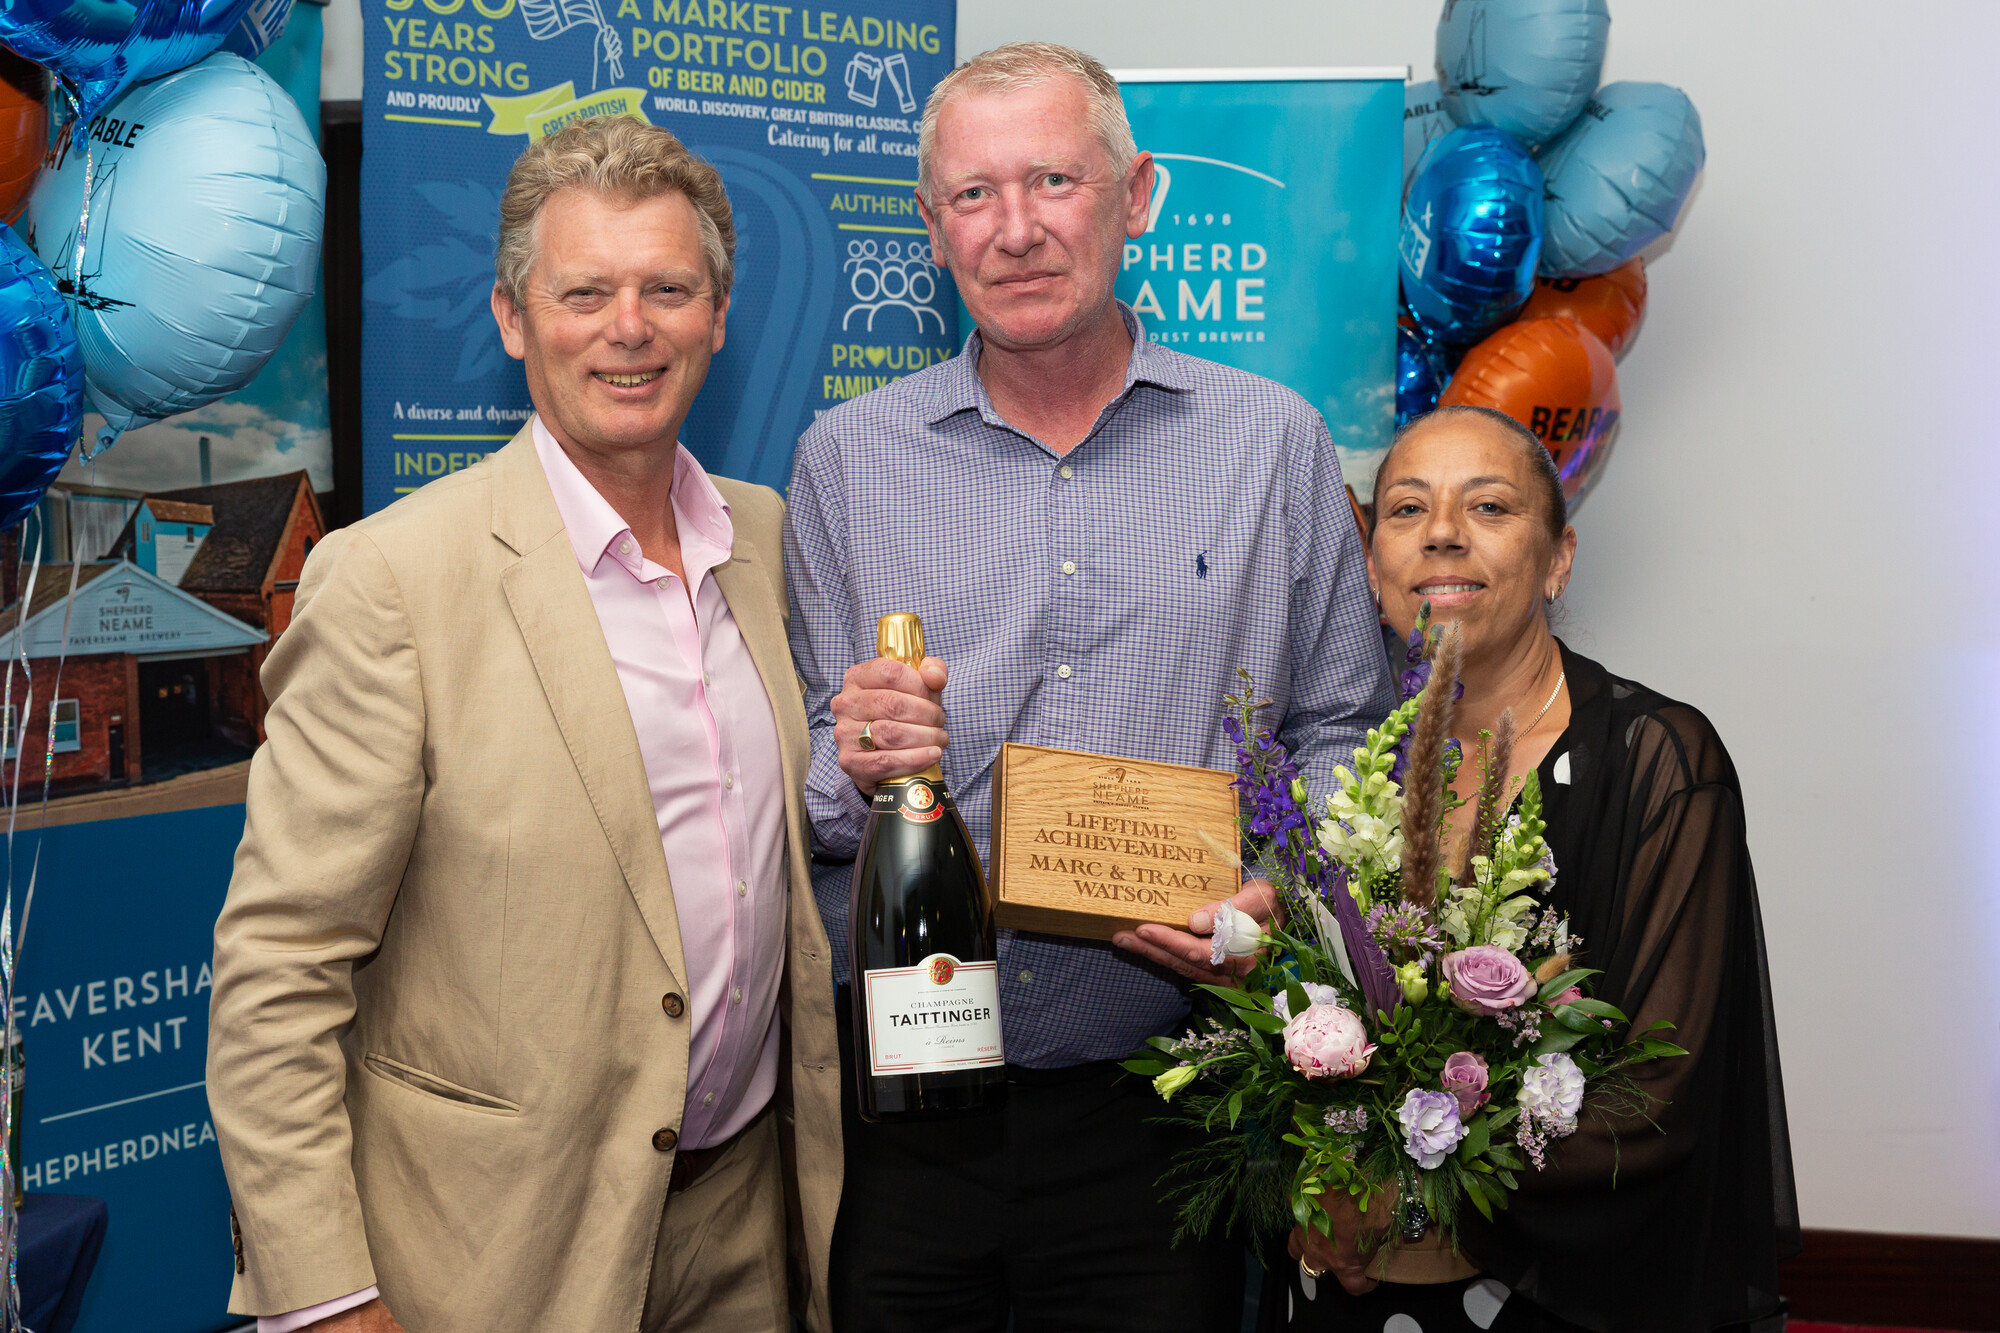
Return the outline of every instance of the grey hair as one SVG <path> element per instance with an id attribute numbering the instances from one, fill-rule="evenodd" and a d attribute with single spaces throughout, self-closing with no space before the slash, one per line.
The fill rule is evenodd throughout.
<path id="1" fill-rule="evenodd" d="M 1396 447 L 1411 433 L 1428 424 L 1459 417 L 1483 419 L 1499 427 L 1521 451 L 1528 462 L 1535 490 L 1539 490 L 1544 523 L 1551 540 L 1560 542 L 1567 520 L 1567 504 L 1558 467 L 1546 445 L 1517 419 L 1495 409 L 1471 404 L 1460 404 L 1441 407 L 1410 421 L 1396 432 L 1391 445 L 1378 464 L 1371 496 L 1377 495 Z M 1375 526 L 1380 527 L 1378 513 Z"/>
<path id="2" fill-rule="evenodd" d="M 528 145 L 511 168 L 501 200 L 495 261 L 496 283 L 518 308 L 524 301 L 527 276 L 535 259 L 537 219 L 548 198 L 565 189 L 583 189 L 633 202 L 673 193 L 686 197 L 697 214 L 702 252 L 717 304 L 727 297 L 733 283 L 733 258 L 736 241 L 731 205 L 716 168 L 690 152 L 672 132 L 626 116 L 596 116 L 573 124 Z"/>
<path id="3" fill-rule="evenodd" d="M 1108 155 L 1114 176 L 1124 179 L 1138 152 L 1116 79 L 1099 60 L 1075 48 L 1047 42 L 1016 42 L 993 48 L 956 67 L 931 91 L 921 118 L 918 146 L 918 178 L 925 201 L 935 207 L 931 170 L 941 109 L 954 97 L 971 93 L 1006 93 L 1034 88 L 1060 77 L 1077 79 L 1086 96 L 1089 127 Z"/>

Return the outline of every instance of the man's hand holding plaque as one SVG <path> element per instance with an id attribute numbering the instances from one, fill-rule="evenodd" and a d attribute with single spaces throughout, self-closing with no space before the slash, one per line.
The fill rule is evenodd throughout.
<path id="1" fill-rule="evenodd" d="M 1046 919 L 1036 908 L 1008 904 L 1001 845 L 1006 817 L 1003 787 L 1007 780 L 1004 761 L 996 782 L 992 843 L 1003 925 L 1111 938 L 1113 944 L 1196 982 L 1230 984 L 1252 964 L 1248 955 L 1225 955 L 1217 962 L 1212 938 L 1219 909 L 1226 906 L 1261 928 L 1269 924 L 1278 905 L 1274 888 L 1264 879 L 1241 880 L 1232 845 L 1219 845 L 1211 832 L 1187 853 L 1199 859 L 1200 874 L 1141 867 L 1128 893 L 1150 898 L 1171 879 L 1176 890 L 1199 881 L 1204 889 L 1240 884 L 1240 890 L 1226 900 L 1211 900 L 1187 913 L 1185 930 L 1160 921 L 1128 921 L 1108 902 Z M 918 772 L 939 762 L 948 740 L 942 698 L 949 670 L 942 660 L 926 655 L 919 669 L 883 656 L 849 667 L 841 691 L 831 699 L 840 767 L 866 797 L 883 781 Z M 1146 810 L 1135 810 L 1101 838 L 1126 845 L 1144 841 Z M 1098 767 L 1119 762 L 1105 757 L 1009 745 L 1008 751 L 1029 752 Z M 1095 858 L 1036 855 L 1037 868 L 1073 862 L 1087 885 Z M 1182 770 L 1218 779 L 1226 786 L 1227 776 L 1202 770 Z M 1100 912 L 1103 930 L 1089 917 Z M 1084 814 L 1083 823 L 1106 822 Z M 1132 765 L 1163 770 L 1182 767 Z M 1106 881 L 1103 889 L 1126 889 Z"/>
<path id="2" fill-rule="evenodd" d="M 1249 971 L 1255 955 L 1224 954 L 1219 964 L 1214 961 L 1213 935 L 1219 902 L 1191 912 L 1186 931 L 1150 921 L 1113 935 L 1112 943 L 1197 982 L 1229 985 Z M 1237 913 L 1249 916 L 1259 928 L 1268 927 L 1277 911 L 1277 895 L 1273 886 L 1261 877 L 1244 881 L 1240 892 L 1226 902 Z"/>

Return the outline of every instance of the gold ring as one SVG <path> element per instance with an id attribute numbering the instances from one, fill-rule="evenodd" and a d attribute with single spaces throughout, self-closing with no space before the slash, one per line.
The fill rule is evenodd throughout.
<path id="1" fill-rule="evenodd" d="M 1302 1256 L 1298 1262 L 1301 1273 L 1305 1276 L 1315 1281 L 1324 1276 L 1325 1270 L 1312 1268 Z"/>
<path id="2" fill-rule="evenodd" d="M 872 735 L 872 721 L 863 725 L 858 740 L 859 749 L 871 752 L 877 750 L 877 745 Z"/>

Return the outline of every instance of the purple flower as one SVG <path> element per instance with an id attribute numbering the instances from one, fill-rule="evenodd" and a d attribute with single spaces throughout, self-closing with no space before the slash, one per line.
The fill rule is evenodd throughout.
<path id="1" fill-rule="evenodd" d="M 1394 954 L 1405 961 L 1425 960 L 1442 950 L 1442 938 L 1435 927 L 1417 906 L 1402 900 L 1392 907 L 1387 903 L 1378 904 L 1370 910 L 1366 919 L 1367 928 L 1386 953 Z"/>
<path id="2" fill-rule="evenodd" d="M 1245 694 L 1229 699 L 1233 711 L 1224 718 L 1225 729 L 1237 746 L 1238 776 L 1233 784 L 1246 806 L 1246 832 L 1250 850 L 1280 884 L 1287 881 L 1309 900 L 1315 897 L 1338 919 L 1364 995 L 1366 1013 L 1393 1012 L 1402 1002 L 1392 969 L 1363 927 L 1360 914 L 1337 864 L 1320 855 L 1307 812 L 1309 794 L 1283 744 L 1267 729 L 1253 731 L 1258 704 L 1251 702 L 1250 680 L 1245 675 Z"/>
<path id="3" fill-rule="evenodd" d="M 1441 1164 L 1468 1132 L 1462 1121 L 1457 1100 L 1450 1093 L 1425 1089 L 1411 1089 L 1398 1110 L 1398 1118 L 1405 1132 L 1404 1147 L 1406 1152 L 1422 1169 L 1429 1170 Z"/>
<path id="4" fill-rule="evenodd" d="M 1478 945 L 1443 956 L 1440 966 L 1455 1005 L 1472 1014 L 1491 1017 L 1519 1008 L 1536 993 L 1537 988 L 1533 978 L 1518 958 L 1506 949 L 1488 945 Z"/>
<path id="5" fill-rule="evenodd" d="M 1453 1095 L 1459 1107 L 1461 1117 L 1468 1117 L 1490 1098 L 1486 1091 L 1489 1078 L 1489 1066 L 1483 1058 L 1469 1051 L 1457 1051 L 1448 1056 L 1440 1076 L 1440 1083 L 1444 1091 Z"/>
<path id="6" fill-rule="evenodd" d="M 1517 1048 L 1525 1044 L 1539 1040 L 1540 1034 L 1540 1019 L 1543 1011 L 1538 1007 L 1532 1006 L 1495 1015 L 1495 1021 L 1500 1027 L 1513 1035 L 1513 1045 Z"/>
<path id="7" fill-rule="evenodd" d="M 1367 1110 L 1361 1107 L 1356 1107 L 1349 1109 L 1329 1109 L 1324 1117 L 1326 1126 L 1336 1132 L 1352 1135 L 1359 1135 L 1365 1132 L 1368 1126 L 1369 1118 Z"/>

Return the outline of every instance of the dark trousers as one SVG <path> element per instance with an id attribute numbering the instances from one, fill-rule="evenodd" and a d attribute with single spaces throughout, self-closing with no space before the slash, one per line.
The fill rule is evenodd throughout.
<path id="1" fill-rule="evenodd" d="M 869 1125 L 856 1112 L 850 999 L 844 987 L 838 1002 L 844 1086 L 845 1180 L 830 1262 L 835 1333 L 1004 1333 L 1050 1333 L 1144 1330 L 1148 1333 L 1234 1333 L 1242 1321 L 1243 1242 L 1218 1235 L 1174 1245 L 1175 1218 L 1157 1183 L 1175 1153 L 1191 1142 L 1182 1131 L 1150 1123 L 1167 1109 L 1145 1081 L 1106 1063 L 1056 1071 L 1011 1070 L 1003 1107 L 958 1119 Z"/>

